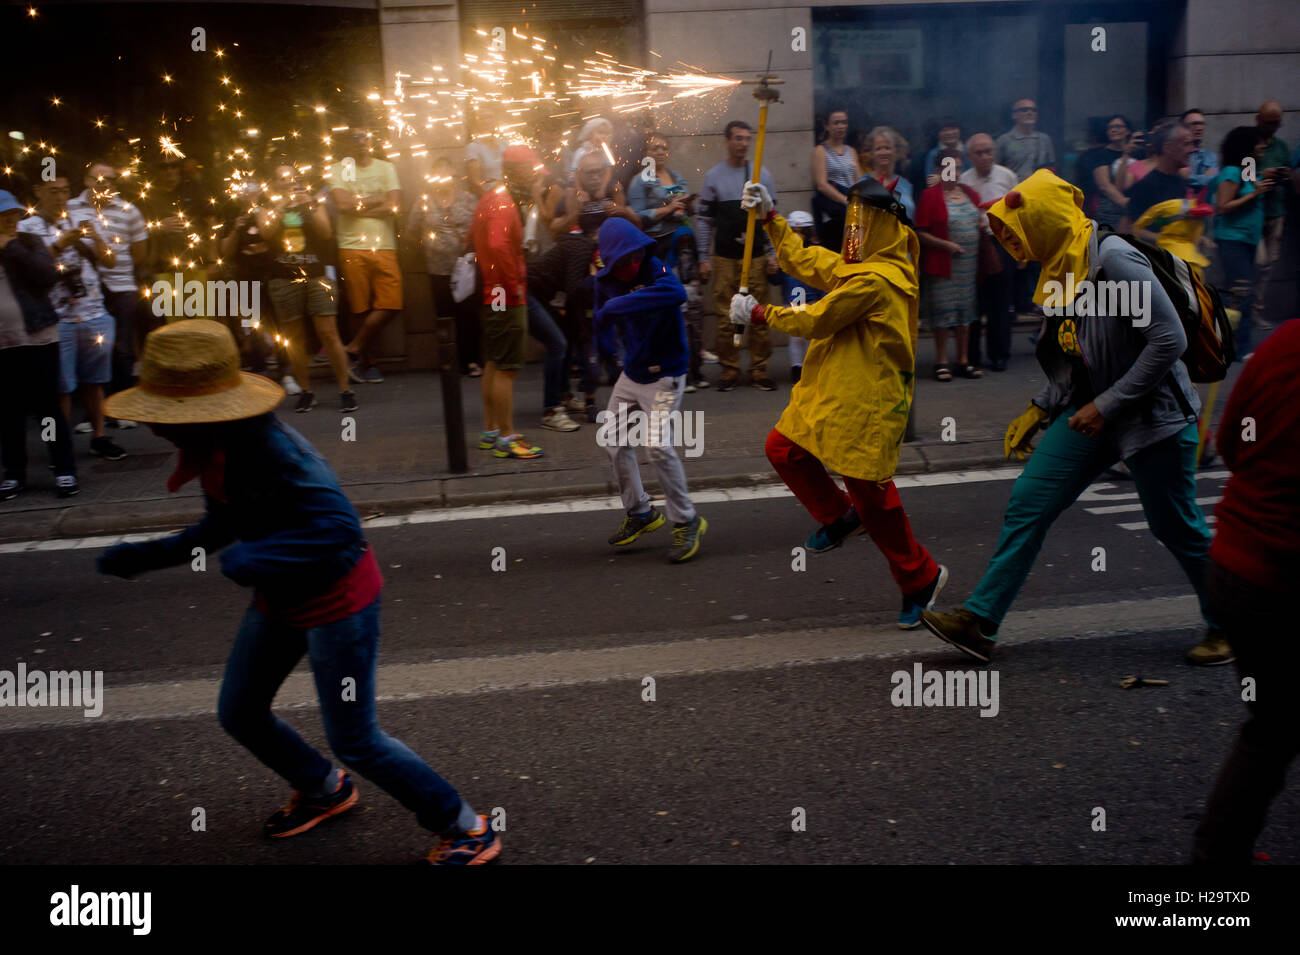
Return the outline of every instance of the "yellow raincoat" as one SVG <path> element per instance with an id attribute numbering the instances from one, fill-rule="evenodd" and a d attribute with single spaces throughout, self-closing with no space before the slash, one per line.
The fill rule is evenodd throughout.
<path id="1" fill-rule="evenodd" d="M 917 315 L 919 243 L 914 232 L 884 210 L 874 210 L 864 244 L 862 264 L 845 264 L 840 254 L 818 247 L 807 247 L 778 214 L 765 227 L 783 270 L 798 280 L 829 294 L 801 309 L 766 305 L 765 319 L 770 328 L 810 340 L 801 377 L 775 429 L 845 477 L 880 482 L 889 481 L 894 475 L 913 393 Z"/>
<path id="2" fill-rule="evenodd" d="M 1186 199 L 1171 199 L 1156 204 L 1147 209 L 1133 225 L 1134 234 L 1145 228 L 1157 232 L 1157 245 L 1194 266 L 1205 268 L 1211 263 L 1199 250 L 1198 241 L 1203 234 L 1207 218 L 1190 215 L 1195 204 Z"/>
<path id="3" fill-rule="evenodd" d="M 1072 273 L 1075 286 L 1089 275 L 1089 245 L 1094 223 L 1082 212 L 1083 196 L 1080 190 L 1045 169 L 1040 169 L 1021 182 L 1013 192 L 1019 192 L 1023 202 L 1016 208 L 1009 207 L 1005 195 L 987 210 L 991 230 L 1009 254 L 1019 261 L 1033 261 L 1041 263 L 1040 281 L 1031 299 L 1037 304 L 1044 304 L 1048 298 L 1044 288 L 1049 282 L 1058 282 L 1063 288 L 1068 285 L 1066 274 Z"/>

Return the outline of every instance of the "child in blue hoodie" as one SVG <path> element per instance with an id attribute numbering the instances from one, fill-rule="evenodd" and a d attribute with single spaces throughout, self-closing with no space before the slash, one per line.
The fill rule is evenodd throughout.
<path id="1" fill-rule="evenodd" d="M 610 217 L 599 227 L 598 246 L 604 264 L 595 278 L 594 312 L 597 334 L 607 341 L 619 332 L 625 349 L 624 368 L 614 387 L 607 409 L 599 417 L 598 444 L 608 449 L 627 515 L 609 544 L 623 547 L 663 525 L 666 518 L 653 508 L 642 484 L 635 447 L 646 446 L 665 494 L 667 515 L 674 523 L 669 562 L 682 563 L 695 555 L 708 522 L 696 513 L 688 494 L 683 466 L 674 445 L 683 435 L 680 407 L 689 366 L 689 353 L 681 307 L 687 298 L 685 289 L 674 273 L 648 251 L 655 241 L 627 220 Z"/>

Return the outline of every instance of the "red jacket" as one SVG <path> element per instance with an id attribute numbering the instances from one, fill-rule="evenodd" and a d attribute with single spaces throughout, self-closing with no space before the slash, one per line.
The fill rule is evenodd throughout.
<path id="1" fill-rule="evenodd" d="M 918 203 L 914 226 L 927 229 L 935 238 L 948 240 L 948 213 L 941 182 L 923 190 Z M 947 278 L 951 277 L 951 252 L 941 250 L 922 244 L 922 270 L 924 274 Z M 958 184 L 977 211 L 981 205 L 977 192 L 964 184 Z M 970 253 L 977 256 L 977 250 Z"/>
<path id="2" fill-rule="evenodd" d="M 1216 535 L 1211 546 L 1210 558 L 1234 574 L 1264 588 L 1291 593 L 1300 568 L 1300 422 L 1300 319 L 1292 319 L 1279 326 L 1258 348 L 1236 381 L 1223 414 L 1216 444 L 1225 464 L 1233 473 L 1216 508 Z"/>
<path id="3" fill-rule="evenodd" d="M 501 185 L 486 192 L 479 200 L 469 232 L 469 241 L 475 253 L 482 285 L 482 304 L 491 305 L 497 301 L 497 288 L 505 289 L 505 306 L 526 305 L 526 273 L 523 246 L 523 229 L 518 211 L 505 186 Z"/>

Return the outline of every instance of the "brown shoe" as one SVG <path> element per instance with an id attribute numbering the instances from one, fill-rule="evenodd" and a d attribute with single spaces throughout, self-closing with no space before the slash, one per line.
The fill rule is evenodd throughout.
<path id="1" fill-rule="evenodd" d="M 932 611 L 921 611 L 921 621 L 937 637 L 976 659 L 986 663 L 990 661 L 997 643 L 983 634 L 980 628 L 980 617 L 964 607 L 959 607 L 951 613 L 940 613 Z"/>
<path id="2" fill-rule="evenodd" d="M 1236 658 L 1234 653 L 1220 630 L 1212 628 L 1208 630 L 1202 641 L 1186 654 L 1186 661 L 1194 665 L 1203 666 L 1223 665 L 1234 662 Z"/>

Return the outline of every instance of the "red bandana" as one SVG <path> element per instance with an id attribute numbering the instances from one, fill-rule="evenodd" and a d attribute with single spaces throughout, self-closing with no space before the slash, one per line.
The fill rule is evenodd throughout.
<path id="1" fill-rule="evenodd" d="M 223 503 L 226 503 L 224 492 L 225 455 L 223 449 L 216 448 L 208 456 L 200 456 L 182 450 L 179 455 L 176 469 L 167 482 L 167 491 L 174 493 L 197 476 L 200 480 L 201 486 L 204 493 Z"/>

